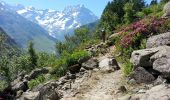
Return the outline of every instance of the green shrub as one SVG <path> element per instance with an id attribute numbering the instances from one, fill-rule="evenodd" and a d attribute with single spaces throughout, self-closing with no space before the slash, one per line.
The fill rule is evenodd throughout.
<path id="1" fill-rule="evenodd" d="M 36 86 L 40 84 L 45 82 L 45 78 L 44 75 L 41 75 L 39 76 L 35 79 L 33 79 L 30 81 L 28 83 L 29 88 L 31 89 Z"/>
<path id="2" fill-rule="evenodd" d="M 3 80 L 1 80 L 0 83 L 0 91 L 3 91 L 7 86 L 8 88 L 8 84 L 7 81 Z"/>
<path id="3" fill-rule="evenodd" d="M 132 72 L 134 68 L 133 67 L 132 63 L 129 62 L 131 61 L 126 61 L 128 62 L 124 63 L 123 70 L 124 74 L 127 76 Z"/>
<path id="4" fill-rule="evenodd" d="M 63 52 L 61 56 L 57 61 L 55 66 L 53 67 L 53 71 L 50 73 L 55 74 L 60 77 L 61 76 L 65 74 L 69 66 L 71 66 L 78 63 L 79 59 L 89 56 L 89 54 L 85 51 L 79 50 L 81 51 L 75 51 L 71 54 L 65 51 Z"/>

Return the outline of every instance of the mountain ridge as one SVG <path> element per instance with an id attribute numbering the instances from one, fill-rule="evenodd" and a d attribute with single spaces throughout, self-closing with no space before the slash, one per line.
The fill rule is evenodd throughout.
<path id="1" fill-rule="evenodd" d="M 0 2 L 0 27 L 12 38 L 13 38 L 18 45 L 26 50 L 28 42 L 30 41 L 34 42 L 36 50 L 40 51 L 53 52 L 55 50 L 54 47 L 55 43 L 54 39 L 50 36 L 49 36 L 47 31 L 42 28 L 42 27 L 37 24 L 30 21 L 26 19 L 11 9 L 9 5 L 4 2 Z"/>
<path id="2" fill-rule="evenodd" d="M 96 21 L 98 18 L 95 14 L 83 5 L 70 6 L 66 7 L 63 11 L 58 11 L 50 9 L 37 9 L 33 7 L 21 7 L 21 5 L 17 6 L 14 7 L 14 8 L 18 14 L 22 15 L 22 16 L 31 21 L 38 24 L 42 27 L 48 31 L 49 35 L 53 37 L 59 39 L 57 40 L 61 40 L 63 39 L 65 34 L 72 33 L 77 28 L 83 25 L 85 25 Z"/>

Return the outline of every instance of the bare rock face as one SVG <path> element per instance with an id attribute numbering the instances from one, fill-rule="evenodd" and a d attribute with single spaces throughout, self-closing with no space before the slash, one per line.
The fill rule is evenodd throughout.
<path id="1" fill-rule="evenodd" d="M 151 48 L 165 45 L 170 45 L 170 32 L 166 32 L 168 33 L 165 33 L 153 36 L 149 38 L 148 39 L 146 45 L 147 48 Z M 169 12 L 170 14 L 170 11 Z"/>
<path id="2" fill-rule="evenodd" d="M 137 83 L 149 83 L 155 80 L 155 77 L 142 67 L 139 67 L 134 70 L 134 73 L 131 74 L 130 77 L 136 80 Z"/>

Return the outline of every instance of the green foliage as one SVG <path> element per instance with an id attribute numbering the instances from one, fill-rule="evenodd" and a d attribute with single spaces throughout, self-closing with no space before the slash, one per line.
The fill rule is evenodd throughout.
<path id="1" fill-rule="evenodd" d="M 134 17 L 134 13 L 133 8 L 134 4 L 132 3 L 126 3 L 124 7 L 125 15 L 124 14 L 124 19 L 125 23 L 130 24 L 132 21 L 133 23 Z"/>
<path id="2" fill-rule="evenodd" d="M 31 89 L 36 86 L 45 82 L 46 79 L 45 79 L 44 75 L 41 75 L 39 76 L 35 79 L 33 79 L 30 81 L 28 83 L 29 88 Z"/>
<path id="3" fill-rule="evenodd" d="M 2 57 L 4 58 L 0 59 L 0 75 L 4 76 L 5 77 L 5 81 L 9 84 L 11 81 L 11 74 L 10 69 L 9 62 L 7 58 L 8 57 Z"/>
<path id="4" fill-rule="evenodd" d="M 34 44 L 31 42 L 30 41 L 28 48 L 29 59 L 31 63 L 31 64 L 30 68 L 31 66 L 33 70 L 37 65 L 37 56 L 35 52 L 34 47 L 33 48 Z"/>
<path id="5" fill-rule="evenodd" d="M 61 56 L 56 63 L 56 64 L 53 68 L 52 74 L 53 73 L 57 75 L 60 76 L 64 75 L 68 68 L 69 67 L 73 65 L 78 63 L 79 59 L 81 59 L 90 55 L 85 51 L 79 50 L 81 51 L 74 51 L 73 53 L 69 53 L 65 51 L 63 52 Z"/>
<path id="6" fill-rule="evenodd" d="M 8 84 L 5 80 L 1 80 L 0 83 L 0 91 L 3 91 L 6 87 L 7 89 L 9 82 Z"/>
<path id="7" fill-rule="evenodd" d="M 130 63 L 130 61 L 128 61 L 124 63 L 123 67 L 123 71 L 126 76 L 127 76 L 132 72 L 134 68 L 133 69 L 133 65 L 134 64 Z"/>

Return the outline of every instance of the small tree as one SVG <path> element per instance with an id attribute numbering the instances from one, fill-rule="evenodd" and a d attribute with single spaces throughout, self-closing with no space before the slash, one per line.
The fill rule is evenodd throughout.
<path id="1" fill-rule="evenodd" d="M 28 48 L 29 59 L 31 63 L 31 67 L 34 69 L 37 65 L 37 56 L 34 49 L 34 45 L 33 42 L 30 42 Z"/>

